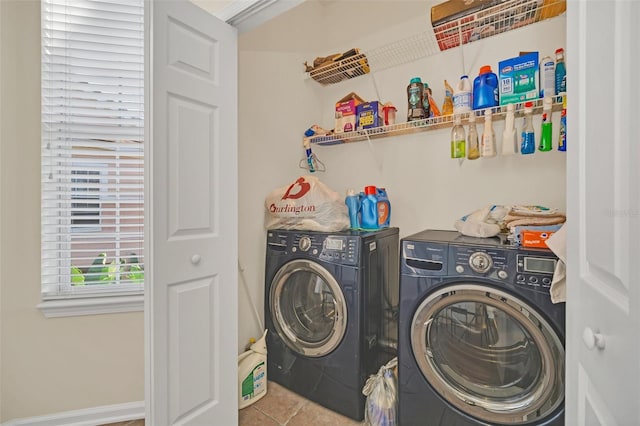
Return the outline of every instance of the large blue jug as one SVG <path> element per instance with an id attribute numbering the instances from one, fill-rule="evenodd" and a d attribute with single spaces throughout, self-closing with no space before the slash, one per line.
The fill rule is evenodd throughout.
<path id="1" fill-rule="evenodd" d="M 492 72 L 491 68 L 488 64 L 480 68 L 480 74 L 474 79 L 473 90 L 473 110 L 493 107 L 499 105 L 498 84 L 498 79 L 496 74 Z"/>

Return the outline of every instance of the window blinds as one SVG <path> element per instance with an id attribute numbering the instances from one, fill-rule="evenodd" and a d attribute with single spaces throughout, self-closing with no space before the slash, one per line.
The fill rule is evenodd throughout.
<path id="1" fill-rule="evenodd" d="M 42 0 L 42 286 L 43 298 L 69 297 L 143 290 L 144 273 L 143 232 L 144 206 L 144 160 L 143 155 L 144 119 L 144 49 L 143 0 Z"/>

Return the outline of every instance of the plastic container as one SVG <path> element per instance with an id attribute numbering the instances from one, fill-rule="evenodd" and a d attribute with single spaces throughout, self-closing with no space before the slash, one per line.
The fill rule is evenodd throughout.
<path id="1" fill-rule="evenodd" d="M 472 97 L 473 101 L 473 109 L 481 109 L 496 106 L 499 104 L 498 86 L 498 79 L 496 74 L 491 69 L 489 65 L 481 66 L 479 75 L 474 79 L 473 88 L 473 93 Z"/>
<path id="2" fill-rule="evenodd" d="M 552 101 L 551 97 L 545 97 L 543 103 L 543 110 L 541 128 L 540 142 L 538 147 L 539 151 L 548 151 L 552 150 L 552 123 L 551 119 L 552 109 Z"/>
<path id="3" fill-rule="evenodd" d="M 524 122 L 523 129 L 521 135 L 521 146 L 520 148 L 521 154 L 533 154 L 535 151 L 535 137 L 534 130 L 532 122 L 532 116 L 533 106 L 532 102 L 526 102 L 524 112 Z"/>
<path id="4" fill-rule="evenodd" d="M 444 116 L 453 114 L 453 90 L 446 80 L 444 80 L 445 92 L 445 96 L 442 109 L 442 115 Z"/>
<path id="5" fill-rule="evenodd" d="M 515 104 L 508 104 L 505 119 L 505 127 L 503 132 L 502 147 L 502 155 L 512 155 L 518 152 L 517 145 L 517 133 L 515 127 Z"/>
<path id="6" fill-rule="evenodd" d="M 365 194 L 361 201 L 361 229 L 374 230 L 379 229 L 378 214 L 378 200 L 376 186 L 365 186 Z"/>
<path id="7" fill-rule="evenodd" d="M 561 113 L 560 124 L 559 138 L 558 145 L 558 151 L 566 151 L 566 108 L 567 100 L 566 95 L 563 98 L 563 105 Z"/>
<path id="8" fill-rule="evenodd" d="M 547 96 L 553 96 L 555 93 L 555 62 L 550 56 L 546 56 L 541 59 L 539 67 L 540 91 L 540 97 L 544 98 Z"/>
<path id="9" fill-rule="evenodd" d="M 387 103 L 382 107 L 384 118 L 384 125 L 386 126 L 395 124 L 396 116 L 397 109 L 391 103 Z"/>
<path id="10" fill-rule="evenodd" d="M 427 83 L 424 83 L 424 91 L 425 97 L 424 102 L 427 103 L 428 101 L 429 108 L 429 112 L 428 117 L 436 117 L 441 115 L 440 111 L 435 101 L 432 96 L 432 91 L 430 87 L 429 87 Z"/>
<path id="11" fill-rule="evenodd" d="M 476 118 L 475 113 L 469 113 L 469 129 L 467 139 L 468 144 L 467 149 L 467 159 L 472 160 L 478 159 L 480 156 L 479 141 L 477 129 L 475 119 Z"/>
<path id="12" fill-rule="evenodd" d="M 238 359 L 239 387 L 239 409 L 247 407 L 265 396 L 267 392 L 267 357 L 266 338 L 267 330 L 265 330 L 261 338 L 250 346 L 250 349 L 241 354 Z"/>
<path id="13" fill-rule="evenodd" d="M 461 123 L 461 119 L 459 115 L 454 115 L 454 125 L 451 131 L 451 158 L 455 159 L 458 158 L 465 158 L 465 150 L 466 140 L 464 128 Z"/>
<path id="14" fill-rule="evenodd" d="M 377 204 L 378 226 L 380 228 L 390 227 L 391 207 L 390 202 L 385 188 L 376 188 Z"/>
<path id="15" fill-rule="evenodd" d="M 493 128 L 492 119 L 492 115 L 490 111 L 486 111 L 485 116 L 484 127 L 480 147 L 480 152 L 482 157 L 495 157 L 497 154 L 495 137 L 495 133 Z"/>
<path id="16" fill-rule="evenodd" d="M 426 118 L 425 110 L 423 104 L 424 90 L 424 86 L 419 77 L 415 77 L 410 80 L 410 83 L 407 88 L 408 110 L 407 117 L 407 121 L 412 121 Z"/>
<path id="17" fill-rule="evenodd" d="M 472 90 L 471 83 L 467 75 L 463 75 L 460 79 L 457 86 L 453 96 L 453 110 L 454 114 L 458 114 L 468 112 L 472 110 Z"/>
<path id="18" fill-rule="evenodd" d="M 353 190 L 351 189 L 347 191 L 345 199 L 345 204 L 347 205 L 350 222 L 350 229 L 356 229 L 360 228 L 359 214 L 360 208 L 360 200 L 358 194 Z"/>
<path id="19" fill-rule="evenodd" d="M 566 66 L 564 60 L 564 49 L 560 48 L 555 51 L 556 56 L 555 75 L 555 92 L 557 95 L 566 94 Z"/>

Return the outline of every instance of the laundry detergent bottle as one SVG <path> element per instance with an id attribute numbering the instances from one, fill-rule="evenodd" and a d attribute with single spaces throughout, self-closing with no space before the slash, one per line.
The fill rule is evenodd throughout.
<path id="1" fill-rule="evenodd" d="M 346 206 L 347 204 L 350 223 L 350 228 L 354 230 L 360 228 L 359 214 L 360 208 L 360 200 L 358 196 L 353 189 L 349 189 L 346 194 L 345 201 Z"/>
<path id="2" fill-rule="evenodd" d="M 473 96 L 472 94 L 473 109 L 482 109 L 496 106 L 499 104 L 498 83 L 497 75 L 492 70 L 490 65 L 486 65 L 481 67 L 479 74 L 474 80 L 473 87 Z"/>
<path id="3" fill-rule="evenodd" d="M 385 188 L 376 188 L 377 203 L 378 217 L 378 224 L 379 228 L 385 228 L 390 226 L 391 208 L 390 202 Z"/>
<path id="4" fill-rule="evenodd" d="M 378 212 L 378 200 L 376 188 L 375 186 L 365 186 L 365 194 L 361 201 L 361 228 L 368 230 L 375 230 L 379 229 Z"/>
<path id="5" fill-rule="evenodd" d="M 267 330 L 265 330 L 261 338 L 250 346 L 250 348 L 239 356 L 238 361 L 239 385 L 239 409 L 247 407 L 265 396 L 267 392 L 267 355 L 266 338 Z"/>

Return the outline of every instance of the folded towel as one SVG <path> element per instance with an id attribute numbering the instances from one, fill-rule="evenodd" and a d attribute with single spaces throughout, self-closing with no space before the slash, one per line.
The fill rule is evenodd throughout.
<path id="1" fill-rule="evenodd" d="M 551 285 L 550 292 L 552 303 L 566 302 L 566 226 L 563 225 L 559 230 L 549 237 L 546 241 L 547 246 L 559 259 L 556 265 Z"/>
<path id="2" fill-rule="evenodd" d="M 562 224 L 566 221 L 566 217 L 564 215 L 560 215 L 548 217 L 515 217 L 508 215 L 505 218 L 505 225 L 511 229 L 517 226 L 538 226 L 549 225 Z"/>

